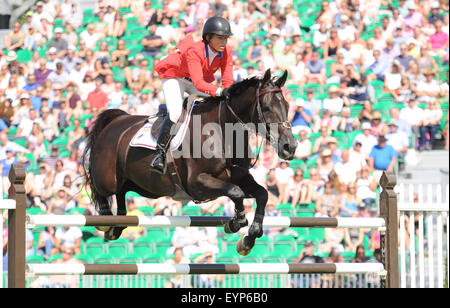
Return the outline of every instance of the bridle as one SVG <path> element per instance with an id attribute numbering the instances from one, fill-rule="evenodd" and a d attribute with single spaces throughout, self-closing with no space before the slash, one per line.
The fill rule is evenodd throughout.
<path id="1" fill-rule="evenodd" d="M 255 108 L 259 118 L 259 123 L 262 123 L 265 131 L 264 132 L 266 135 L 266 139 L 268 139 L 271 144 L 275 142 L 275 139 L 270 133 L 267 129 L 267 124 L 274 125 L 281 125 L 287 129 L 291 129 L 293 127 L 289 121 L 275 122 L 267 123 L 262 110 L 260 102 L 262 96 L 272 93 L 277 93 L 282 92 L 282 89 L 280 88 L 267 89 L 260 92 L 260 87 L 258 86 L 256 90 L 256 100 L 255 107 L 251 113 L 250 120 L 254 118 Z M 226 97 L 224 101 L 227 108 L 230 113 L 236 118 L 243 128 L 254 133 L 258 135 L 258 132 L 249 127 L 235 112 L 231 107 L 229 103 L 229 97 Z M 259 146 L 256 159 L 250 167 L 251 169 L 256 163 L 259 158 L 260 151 L 262 146 L 263 139 L 262 138 Z"/>

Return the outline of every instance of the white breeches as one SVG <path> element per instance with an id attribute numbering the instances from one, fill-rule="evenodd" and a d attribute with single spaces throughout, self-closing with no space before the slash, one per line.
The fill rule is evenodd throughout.
<path id="1" fill-rule="evenodd" d="M 209 95 L 205 93 L 198 91 L 195 87 L 191 81 L 183 78 L 173 78 L 171 79 L 163 79 L 162 83 L 162 87 L 169 117 L 172 122 L 176 123 L 181 115 L 183 106 L 184 93 L 193 94 L 203 97 L 208 97 Z"/>

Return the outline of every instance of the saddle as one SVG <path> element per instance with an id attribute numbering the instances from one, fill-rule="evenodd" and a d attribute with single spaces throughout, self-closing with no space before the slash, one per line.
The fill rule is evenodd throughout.
<path id="1" fill-rule="evenodd" d="M 168 116 L 167 108 L 165 104 L 161 104 L 156 115 L 157 119 L 155 121 L 152 126 L 151 131 L 152 136 L 156 139 L 158 139 L 160 128 L 163 122 L 164 118 Z M 182 122 L 183 124 L 183 122 L 193 103 L 197 100 L 203 99 L 200 97 L 194 94 L 192 94 L 185 99 L 183 103 L 183 111 L 177 123 L 177 129 Z M 173 133 L 176 134 L 176 131 Z"/>

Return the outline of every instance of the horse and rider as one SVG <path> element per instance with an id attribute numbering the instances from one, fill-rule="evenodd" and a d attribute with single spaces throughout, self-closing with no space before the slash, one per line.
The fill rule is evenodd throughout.
<path id="1" fill-rule="evenodd" d="M 289 106 L 283 96 L 281 89 L 287 79 L 287 71 L 281 76 L 272 77 L 269 69 L 262 78 L 253 77 L 233 84 L 233 68 L 232 53 L 226 42 L 232 34 L 229 22 L 222 17 L 211 17 L 205 23 L 202 35 L 203 40 L 195 43 L 191 35 L 182 40 L 170 55 L 160 61 L 155 69 L 163 80 L 162 87 L 168 114 L 162 120 L 155 150 L 130 146 L 130 141 L 149 119 L 145 116 L 133 116 L 121 110 L 111 108 L 99 114 L 87 137 L 87 144 L 84 155 L 85 179 L 91 190 L 92 199 L 100 215 L 113 215 L 111 208 L 111 197 L 115 194 L 117 202 L 117 215 L 126 215 L 125 194 L 129 191 L 134 191 L 145 197 L 154 198 L 169 196 L 177 200 L 203 202 L 227 196 L 235 203 L 235 216 L 224 226 L 227 233 L 235 233 L 248 224 L 243 207 L 243 198 L 254 198 L 257 205 L 254 218 L 247 235 L 237 243 L 238 252 L 245 255 L 249 253 L 258 237 L 263 235 L 263 223 L 268 194 L 265 188 L 257 183 L 249 172 L 253 157 L 222 156 L 210 158 L 172 157 L 169 146 L 173 135 L 173 127 L 187 111 L 183 109 L 183 93 L 203 97 L 203 101 L 192 109 L 199 116 L 202 124 L 215 123 L 224 129 L 227 123 L 235 124 L 245 130 L 251 123 L 260 126 L 265 138 L 277 149 L 280 159 L 293 159 L 297 143 L 287 119 Z M 105 240 L 117 239 L 125 227 L 117 226 L 105 230 Z M 233 139 L 234 146 L 243 146 L 246 154 L 250 147 L 249 134 L 244 134 L 244 140 Z M 219 144 L 225 145 L 225 136 L 202 136 L 200 146 L 212 138 Z M 220 68 L 222 87 L 211 84 L 215 80 L 214 73 Z M 188 129 L 190 136 L 194 135 L 195 124 L 189 122 Z M 192 142 L 188 141 L 189 146 L 193 147 Z"/>

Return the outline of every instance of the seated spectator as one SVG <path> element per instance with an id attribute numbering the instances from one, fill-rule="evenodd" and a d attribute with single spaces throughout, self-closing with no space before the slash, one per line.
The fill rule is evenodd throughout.
<path id="1" fill-rule="evenodd" d="M 358 120 L 359 118 L 360 123 L 367 122 L 371 122 L 372 118 L 373 110 L 371 101 L 368 99 L 366 99 L 363 103 L 363 108 L 359 115 Z"/>
<path id="2" fill-rule="evenodd" d="M 127 21 L 126 21 L 120 12 L 116 11 L 114 15 L 114 19 L 113 23 L 110 23 L 108 27 L 108 36 L 118 38 L 123 36 L 124 35 L 128 25 Z"/>
<path id="3" fill-rule="evenodd" d="M 269 200 L 266 205 L 265 213 L 265 217 L 281 217 L 282 215 L 280 211 L 276 209 L 275 203 L 274 200 Z M 277 236 L 282 234 L 286 229 L 287 228 L 279 227 L 264 227 L 263 229 L 264 235 L 267 235 L 273 242 L 273 239 Z"/>
<path id="4" fill-rule="evenodd" d="M 342 42 L 339 37 L 338 34 L 338 29 L 334 27 L 330 29 L 329 34 L 329 38 L 325 40 L 325 41 L 323 45 L 323 56 L 324 60 L 328 60 L 330 58 L 335 58 L 336 55 L 338 50 L 342 47 Z"/>
<path id="5" fill-rule="evenodd" d="M 369 158 L 369 165 L 372 171 L 375 171 L 374 176 L 378 182 L 381 176 L 383 171 L 393 172 L 396 162 L 397 164 L 397 159 L 398 155 L 392 146 L 387 144 L 387 140 L 385 136 L 381 135 L 378 138 L 378 144 L 373 147 L 370 153 Z"/>
<path id="6" fill-rule="evenodd" d="M 314 89 L 310 88 L 306 88 L 306 97 L 304 100 L 304 108 L 309 110 L 312 114 L 314 118 L 318 116 L 322 108 L 322 102 L 321 100 L 314 97 L 315 93 L 314 94 Z"/>
<path id="7" fill-rule="evenodd" d="M 326 148 L 320 153 L 320 157 L 317 161 L 317 171 L 324 181 L 328 181 L 328 176 L 333 169 L 334 171 L 334 164 L 332 160 L 333 153 L 330 149 Z"/>
<path id="8" fill-rule="evenodd" d="M 368 208 L 373 208 L 375 205 L 376 191 L 378 184 L 373 176 L 370 175 L 370 170 L 368 166 L 364 166 L 361 171 L 359 177 L 356 182 L 357 187 L 357 191 L 356 195 L 362 202 L 360 206 L 364 205 Z"/>
<path id="9" fill-rule="evenodd" d="M 385 90 L 388 94 L 389 93 L 397 100 L 399 94 L 399 90 L 401 86 L 402 76 L 401 74 L 399 65 L 397 61 L 394 61 L 394 62 L 391 67 L 390 73 L 386 73 L 384 82 Z"/>
<path id="10" fill-rule="evenodd" d="M 365 233 L 364 234 L 364 229 L 360 228 L 346 228 L 345 231 L 345 247 L 346 251 L 351 251 L 356 253 L 359 246 L 363 244 Z"/>
<path id="11" fill-rule="evenodd" d="M 379 80 L 384 81 L 385 75 L 389 68 L 389 65 L 387 57 L 381 54 L 380 50 L 376 49 L 373 52 L 374 61 L 371 65 L 366 68 L 372 72 L 367 76 L 368 81 Z"/>
<path id="12" fill-rule="evenodd" d="M 75 227 L 63 226 L 65 227 L 58 228 L 55 233 L 56 242 L 55 243 L 55 248 L 62 252 L 66 249 L 73 249 L 76 254 L 80 254 L 80 248 L 82 236 L 82 233 L 79 227 Z"/>
<path id="13" fill-rule="evenodd" d="M 86 30 L 82 31 L 80 34 L 80 39 L 82 39 L 85 43 L 87 48 L 91 50 L 95 48 L 98 40 L 102 39 L 105 35 L 105 34 L 100 31 L 96 31 L 95 29 L 95 25 L 93 24 L 89 24 L 86 26 Z"/>
<path id="14" fill-rule="evenodd" d="M 169 197 L 161 197 L 157 199 L 156 198 L 154 205 L 154 209 L 155 215 L 174 216 L 178 216 L 181 211 L 181 202 L 176 201 Z"/>
<path id="15" fill-rule="evenodd" d="M 122 38 L 117 41 L 117 47 L 111 54 L 112 67 L 117 67 L 124 68 L 128 66 L 128 55 L 129 57 L 130 50 L 125 48 L 125 42 Z"/>
<path id="16" fill-rule="evenodd" d="M 342 244 L 343 241 L 345 236 L 345 232 L 344 229 L 340 228 L 326 228 L 325 231 L 325 241 L 319 245 L 319 251 L 329 253 L 333 250 L 337 253 L 341 253 L 344 252 L 344 247 Z"/>
<path id="17" fill-rule="evenodd" d="M 264 186 L 268 192 L 269 194 L 269 200 L 271 199 L 275 199 L 277 200 L 276 204 L 278 204 L 282 202 L 284 193 L 281 186 L 278 182 L 275 175 L 275 169 L 270 169 L 267 174 L 267 178 L 264 184 Z"/>
<path id="18" fill-rule="evenodd" d="M 305 75 L 306 83 L 319 83 L 322 87 L 325 83 L 326 79 L 326 70 L 325 65 L 321 59 L 320 61 L 320 56 L 319 52 L 315 51 L 311 60 L 306 63 Z"/>
<path id="19" fill-rule="evenodd" d="M 422 149 L 430 150 L 434 147 L 435 139 L 436 134 L 440 128 L 443 113 L 440 107 L 440 104 L 436 101 L 429 101 L 424 111 L 422 124 L 420 127 L 420 148 L 418 149 L 424 150 Z"/>
<path id="20" fill-rule="evenodd" d="M 394 60 L 398 61 L 400 65 L 401 72 L 405 72 L 409 71 L 410 65 L 410 63 L 415 61 L 413 57 L 408 53 L 408 47 L 406 43 L 404 43 L 400 45 L 400 55 L 396 56 Z"/>
<path id="21" fill-rule="evenodd" d="M 418 97 L 417 99 L 422 102 L 425 102 L 434 101 L 436 97 L 440 94 L 440 87 L 438 83 L 434 78 L 435 74 L 432 69 L 428 69 L 424 74 L 425 78 L 426 79 L 420 82 L 419 82 L 416 89 L 416 93 Z"/>
<path id="22" fill-rule="evenodd" d="M 204 274 L 200 275 L 196 275 L 194 279 L 195 281 L 194 285 L 197 287 L 210 288 L 212 288 L 217 287 L 218 283 L 221 283 L 223 279 L 223 275 L 207 274 Z M 212 252 L 207 252 L 199 256 L 194 259 L 193 263 L 198 264 L 213 264 L 214 262 L 214 256 Z"/>
<path id="23" fill-rule="evenodd" d="M 79 277 L 76 275 L 54 275 L 50 276 L 49 285 L 48 287 L 53 288 L 79 288 Z M 73 258 L 74 252 L 75 254 L 77 250 L 69 247 L 65 247 L 61 250 L 62 254 L 62 259 L 58 259 L 53 262 L 53 264 L 83 264 L 80 260 Z"/>
<path id="24" fill-rule="evenodd" d="M 443 31 L 443 25 L 442 21 L 439 20 L 438 19 L 434 25 L 435 33 L 430 36 L 429 40 L 431 47 L 432 51 L 431 52 L 432 55 L 437 56 L 443 58 L 446 56 L 448 61 L 448 58 L 449 35 Z"/>
<path id="25" fill-rule="evenodd" d="M 56 54 L 58 58 L 62 58 L 66 55 L 68 47 L 68 43 L 67 42 L 63 37 L 63 30 L 61 27 L 57 27 L 54 32 L 55 36 L 50 42 L 47 46 L 49 47 L 47 48 L 52 48 L 52 47 L 56 48 Z"/>
<path id="26" fill-rule="evenodd" d="M 102 110 L 107 107 L 108 99 L 106 94 L 101 90 L 102 80 L 100 79 L 96 79 L 95 82 L 95 89 L 91 92 L 88 94 L 87 101 L 89 108 L 96 107 L 100 109 L 98 110 Z"/>
<path id="27" fill-rule="evenodd" d="M 388 124 L 389 128 L 389 132 L 386 136 L 387 140 L 387 144 L 392 146 L 397 153 L 399 160 L 404 160 L 407 151 L 409 147 L 409 140 L 404 132 L 398 130 L 398 125 L 396 119 L 391 119 Z M 402 171 L 404 167 L 404 163 L 399 161 L 399 171 Z"/>
<path id="28" fill-rule="evenodd" d="M 305 103 L 303 99 L 302 98 L 298 98 L 295 102 L 296 106 L 296 108 L 294 112 L 290 114 L 290 119 L 288 119 L 292 124 L 292 132 L 295 134 L 299 134 L 299 132 L 304 130 L 308 133 L 311 132 L 310 124 L 312 121 L 313 116 L 312 115 L 311 111 L 305 108 L 304 107 Z"/>
<path id="29" fill-rule="evenodd" d="M 350 108 L 346 106 L 342 109 L 342 113 L 340 118 L 339 121 L 338 130 L 344 132 L 351 132 L 357 129 L 360 125 L 360 123 L 357 117 L 350 117 L 351 113 L 351 112 Z"/>
<path id="30" fill-rule="evenodd" d="M 220 208 L 221 204 L 216 200 L 212 200 L 212 201 L 200 203 L 199 206 L 202 212 L 202 214 L 207 214 L 212 215 Z"/>
<path id="31" fill-rule="evenodd" d="M 325 182 L 325 192 L 317 197 L 316 204 L 316 210 L 315 217 L 334 217 L 338 214 L 339 210 L 338 201 L 338 197 L 333 191 L 333 185 L 329 182 Z"/>
<path id="32" fill-rule="evenodd" d="M 406 75 L 402 75 L 400 85 L 397 95 L 395 97 L 395 101 L 402 104 L 406 105 L 413 96 L 414 93 L 411 84 L 409 77 Z"/>
<path id="33" fill-rule="evenodd" d="M 381 135 L 386 135 L 388 131 L 387 125 L 381 121 L 381 119 L 382 117 L 380 112 L 376 111 L 374 111 L 372 115 L 372 119 L 371 124 L 372 128 L 371 131 L 371 135 L 377 137 Z"/>
<path id="34" fill-rule="evenodd" d="M 356 258 L 352 259 L 352 263 L 362 263 L 369 262 L 370 259 L 365 255 L 365 248 L 363 244 L 361 243 L 355 247 L 355 257 Z"/>
<path id="35" fill-rule="evenodd" d="M 408 102 L 408 106 L 407 106 L 400 111 L 398 119 L 406 122 L 409 126 L 411 131 L 414 135 L 416 137 L 420 135 L 420 126 L 422 126 L 424 113 L 422 109 L 417 106 L 417 102 L 415 98 L 413 98 Z M 413 147 L 417 144 L 414 142 Z"/>
<path id="36" fill-rule="evenodd" d="M 330 97 L 323 100 L 323 109 L 328 109 L 331 114 L 332 117 L 337 117 L 342 111 L 343 106 L 344 108 L 344 102 L 340 96 L 340 90 L 336 85 L 332 85 L 328 90 L 328 91 Z M 334 119 L 333 120 L 335 122 L 339 122 Z"/>
<path id="37" fill-rule="evenodd" d="M 154 57 L 158 55 L 161 51 L 162 46 L 163 47 L 164 43 L 163 38 L 162 40 L 161 36 L 156 34 L 157 25 L 155 24 L 154 24 L 150 26 L 149 30 L 149 35 L 145 36 L 142 42 L 144 49 L 142 53 L 145 57 Z"/>
<path id="38" fill-rule="evenodd" d="M 347 191 L 342 194 L 339 203 L 340 201 L 339 208 L 339 212 L 340 216 L 345 217 L 356 217 L 358 213 L 358 206 L 360 206 L 361 202 L 361 200 L 357 197 L 356 192 L 357 194 L 357 186 L 355 182 L 352 182 L 347 185 Z"/>
<path id="39" fill-rule="evenodd" d="M 300 159 L 306 162 L 310 156 L 312 152 L 312 145 L 311 141 L 307 138 L 307 130 L 303 129 L 298 133 L 300 138 L 298 142 L 297 149 L 296 147 L 295 157 L 296 159 Z"/>
<path id="40" fill-rule="evenodd" d="M 354 144 L 358 142 L 361 144 L 361 154 L 367 159 L 373 147 L 377 144 L 377 140 L 375 136 L 371 134 L 371 130 L 372 130 L 371 124 L 367 122 L 363 122 L 361 126 L 363 133 L 357 134 L 354 140 Z"/>
<path id="41" fill-rule="evenodd" d="M 321 126 L 320 129 L 321 136 L 320 136 L 315 140 L 313 148 L 313 153 L 318 154 L 320 154 L 324 149 L 328 147 L 329 136 L 328 131 L 328 127 L 326 126 Z"/>
<path id="42" fill-rule="evenodd" d="M 122 237 L 129 239 L 131 241 L 143 236 L 145 229 L 144 227 L 128 227 L 122 231 Z M 143 212 L 137 208 L 135 201 L 133 197 L 130 197 L 126 199 L 127 216 L 145 216 Z"/>
<path id="43" fill-rule="evenodd" d="M 254 44 L 253 44 L 248 48 L 246 57 L 247 61 L 251 63 L 255 63 L 261 60 L 262 60 L 266 53 L 265 45 L 263 47 L 262 42 L 260 37 L 258 37 L 254 39 Z"/>
<path id="44" fill-rule="evenodd" d="M 305 244 L 304 248 L 300 253 L 298 257 L 292 262 L 294 263 L 309 264 L 318 263 L 324 263 L 324 261 L 321 257 L 314 255 L 315 243 L 312 241 L 307 241 Z"/>
<path id="45" fill-rule="evenodd" d="M 306 179 L 304 179 L 303 172 L 299 167 L 295 172 L 294 177 L 290 178 L 286 186 L 284 196 L 283 203 L 288 203 L 288 202 L 292 204 L 293 209 L 295 209 L 297 204 L 301 205 L 304 204 L 309 204 L 316 198 L 314 190 L 310 181 Z"/>
<path id="46" fill-rule="evenodd" d="M 346 149 L 344 149 L 341 155 L 342 161 L 340 161 L 336 162 L 335 167 L 334 169 L 337 174 L 338 175 L 341 182 L 348 184 L 352 182 L 356 181 L 357 173 L 361 170 L 359 165 L 354 163 L 355 162 L 350 161 L 350 151 Z"/>
<path id="47" fill-rule="evenodd" d="M 59 188 L 55 189 L 55 197 L 51 199 L 48 205 L 47 215 L 48 214 L 58 215 L 62 215 L 65 214 L 68 210 L 72 209 L 70 207 L 70 203 L 69 202 L 71 198 L 70 195 L 65 187 L 61 186 Z M 73 209 L 74 204 L 72 202 L 72 207 Z"/>
<path id="48" fill-rule="evenodd" d="M 36 254 L 38 255 L 42 255 L 47 259 L 52 255 L 59 253 L 59 250 L 55 248 L 55 244 L 57 240 L 55 237 L 56 228 L 51 226 L 47 226 L 44 230 L 40 232 L 38 243 L 36 247 L 37 249 Z"/>
<path id="49" fill-rule="evenodd" d="M 13 26 L 13 31 L 9 32 L 4 38 L 4 43 L 7 50 L 12 51 L 17 51 L 22 48 L 22 47 L 24 43 L 25 35 L 21 30 L 21 26 L 20 22 L 16 21 Z"/>

